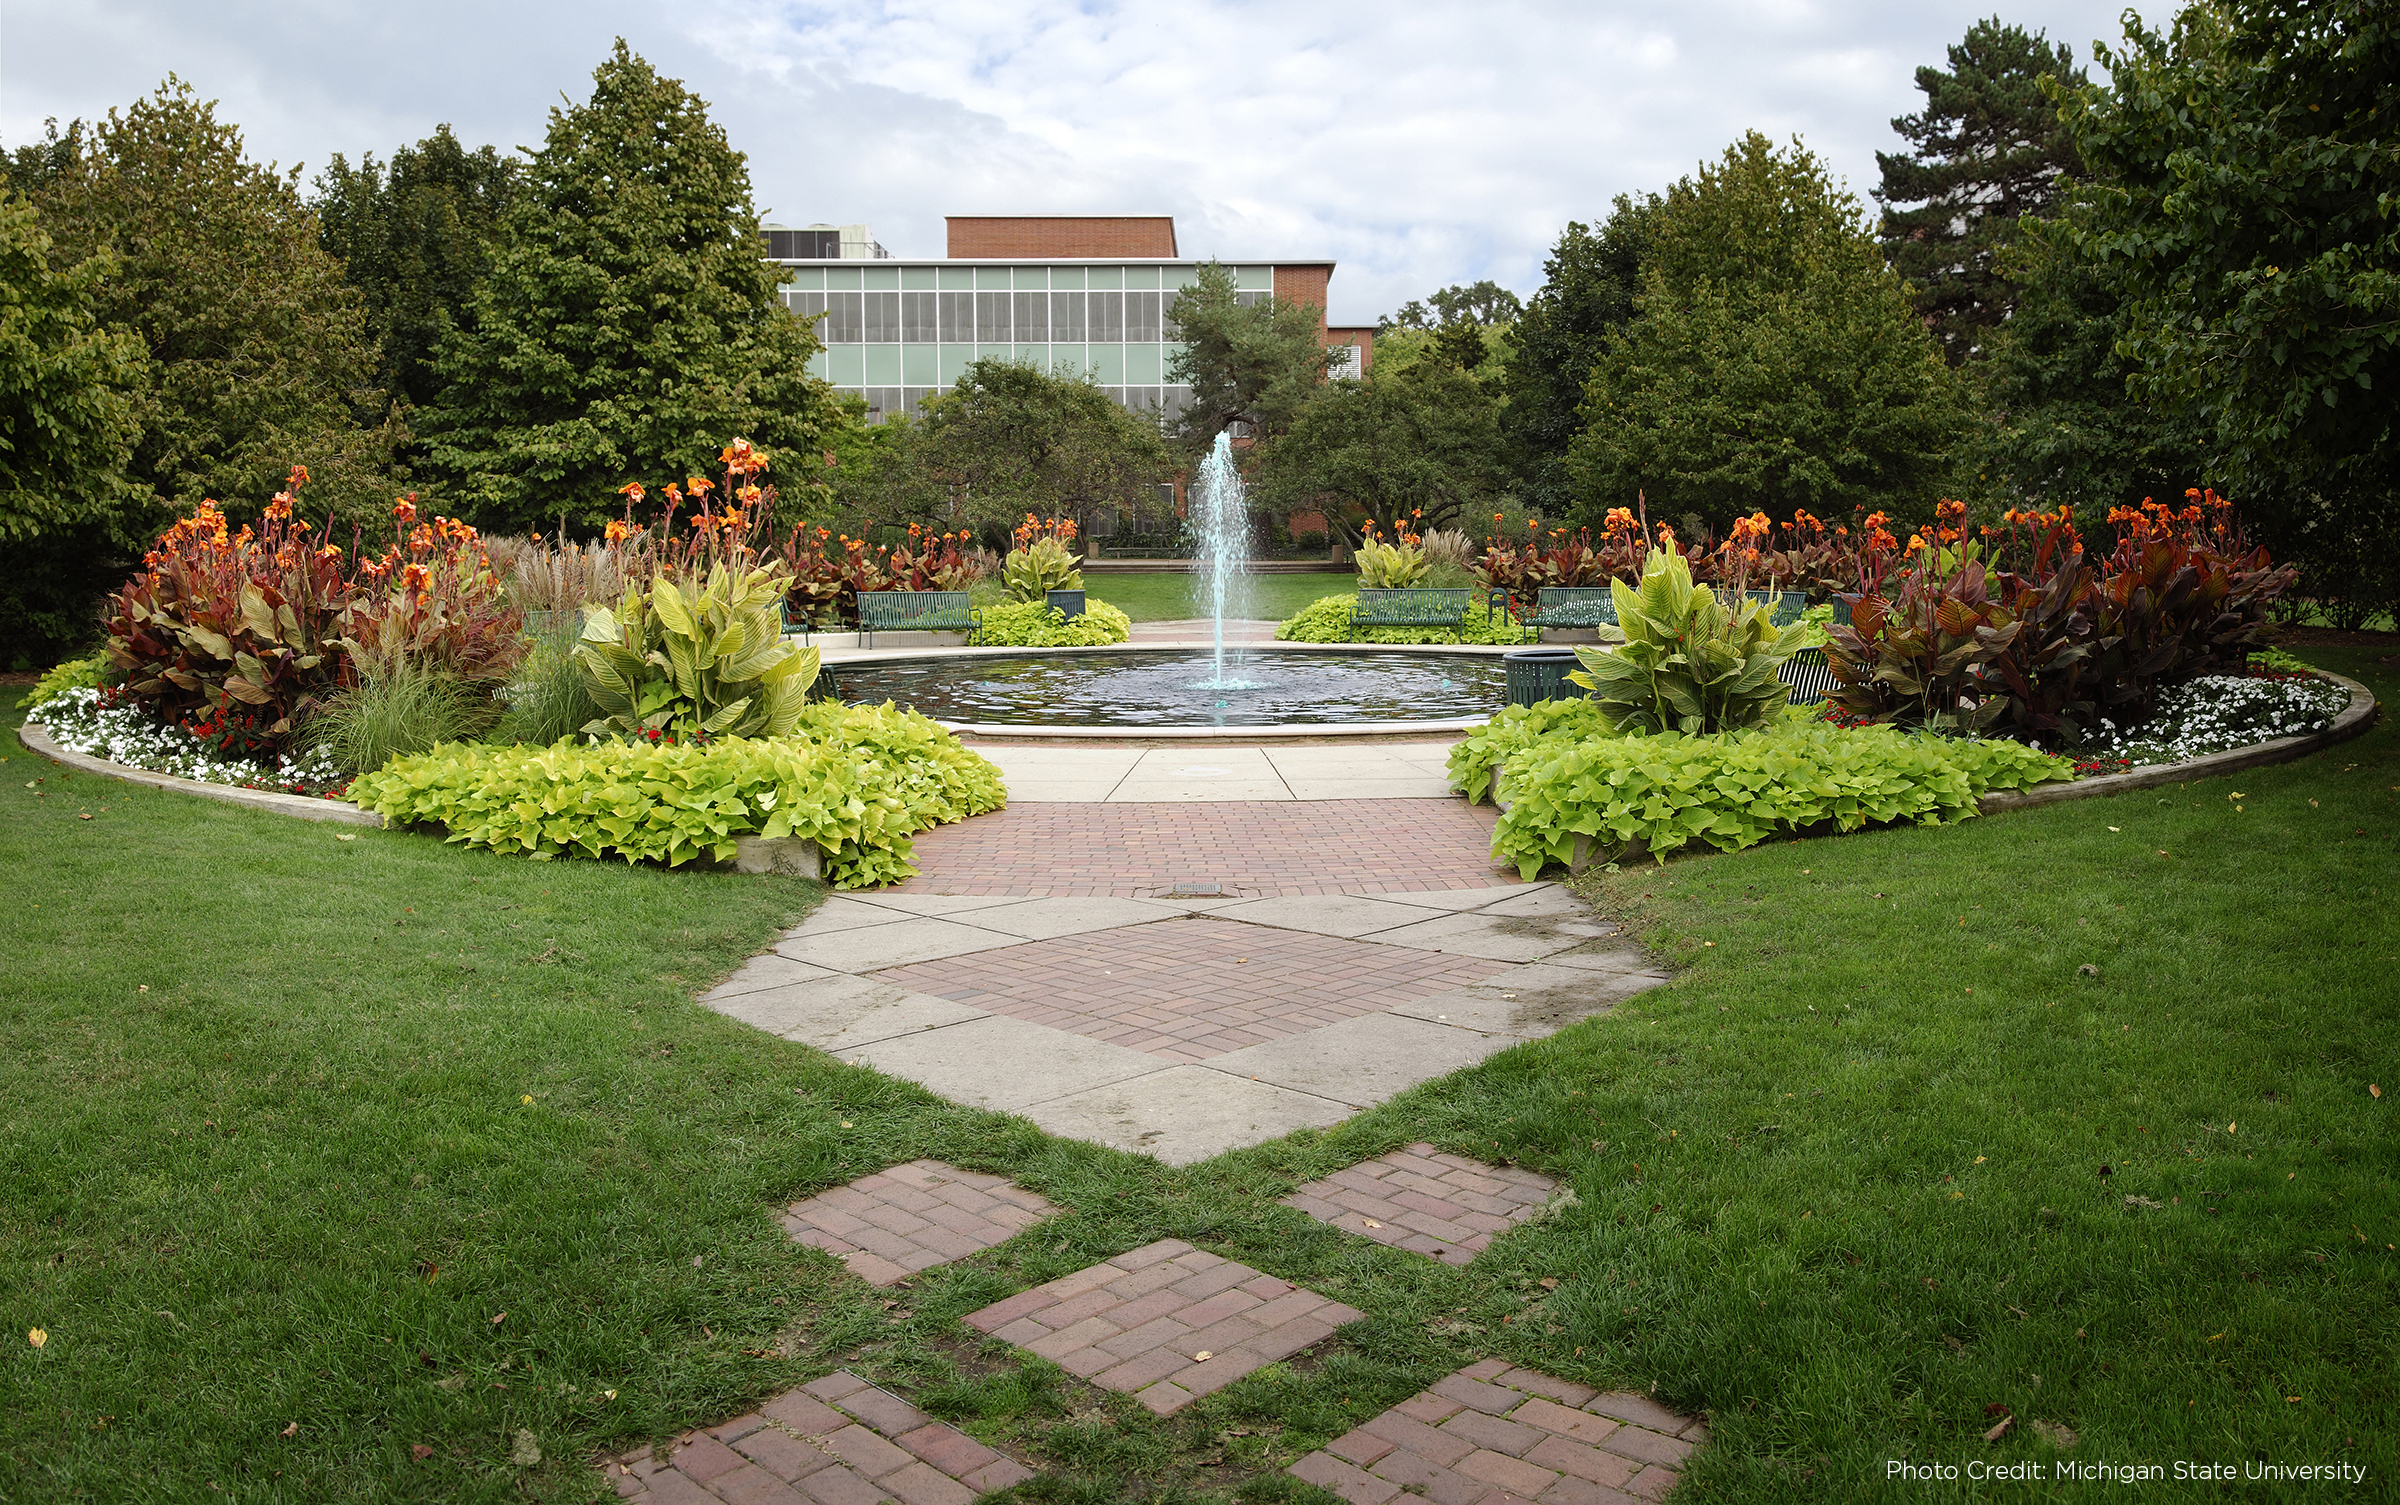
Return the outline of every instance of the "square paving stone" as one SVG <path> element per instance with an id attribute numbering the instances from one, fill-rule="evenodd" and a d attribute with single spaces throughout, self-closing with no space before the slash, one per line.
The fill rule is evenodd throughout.
<path id="1" fill-rule="evenodd" d="M 725 1426 L 686 1433 L 658 1454 L 646 1446 L 601 1460 L 600 1471 L 619 1497 L 659 1505 L 696 1500 L 732 1505 L 774 1502 L 778 1505 L 969 1505 L 976 1496 L 1032 1478 L 1035 1471 L 943 1423 L 933 1421 L 908 1403 L 844 1370 L 787 1393 Z"/>
<path id="2" fill-rule="evenodd" d="M 1558 1189 L 1554 1180 L 1519 1168 L 1490 1166 L 1419 1143 L 1351 1166 L 1299 1188 L 1282 1202 L 1336 1228 L 1455 1265 L 1466 1265 L 1501 1232 L 1538 1212 Z"/>
<path id="3" fill-rule="evenodd" d="M 1006 1299 L 965 1317 L 967 1324 L 1041 1355 L 1107 1389 L 1129 1393 L 1157 1414 L 1168 1414 L 1256 1369 L 1309 1348 L 1362 1315 L 1354 1309 L 1179 1240 L 1163 1240 Z"/>
<path id="4" fill-rule="evenodd" d="M 1180 1062 L 1196 1062 L 1459 987 L 1507 970 L 1494 960 L 1208 918 L 1172 919 L 890 967 L 874 974 L 878 981 Z M 1395 907 L 1398 922 L 1406 923 L 1409 912 Z"/>
<path id="5" fill-rule="evenodd" d="M 796 1241 L 837 1255 L 851 1272 L 878 1286 L 892 1285 L 923 1269 L 994 1246 L 1057 1211 L 1046 1199 L 999 1176 L 966 1171 L 936 1160 L 920 1158 L 790 1204 L 781 1222 Z"/>
<path id="6" fill-rule="evenodd" d="M 1684 1463 L 1705 1438 L 1704 1424 L 1627 1392 L 1601 1394 L 1590 1387 L 1514 1367 L 1502 1359 L 1473 1364 L 1299 1460 L 1287 1472 L 1357 1505 L 1387 1505 L 1405 1493 L 1425 1496 L 1441 1505 L 1499 1505 L 1506 1499 L 1549 1505 L 1616 1505 L 1661 1499 L 1678 1482 Z"/>

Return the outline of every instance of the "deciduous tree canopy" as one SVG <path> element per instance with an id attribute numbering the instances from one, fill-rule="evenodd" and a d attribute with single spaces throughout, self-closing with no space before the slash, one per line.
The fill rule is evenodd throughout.
<path id="1" fill-rule="evenodd" d="M 1283 432 L 1320 385 L 1339 350 L 1321 343 L 1323 310 L 1268 296 L 1244 305 L 1231 269 L 1213 262 L 1198 268 L 1198 281 L 1175 298 L 1168 312 L 1183 344 L 1169 360 L 1168 380 L 1190 386 L 1190 403 L 1171 428 L 1178 446 L 1195 455 L 1213 443 L 1216 435 L 1236 423 L 1247 424 L 1253 436 L 1264 438 Z"/>
<path id="2" fill-rule="evenodd" d="M 1320 507 L 1332 518 L 1367 516 L 1387 520 L 1418 514 L 1425 527 L 1448 525 L 1482 512 L 1507 480 L 1496 396 L 1454 362 L 1427 358 L 1398 372 L 1331 384 L 1298 414 L 1289 432 L 1261 446 L 1257 498 L 1272 511 Z"/>
<path id="3" fill-rule="evenodd" d="M 1571 221 L 1545 264 L 1545 283 L 1524 308 L 1509 336 L 1513 353 L 1503 377 L 1506 404 L 1501 417 L 1521 502 L 1538 514 L 1564 517 L 1576 501 L 1575 483 L 1566 463 L 1570 446 L 1583 427 L 1583 390 L 1602 349 L 1633 318 L 1641 267 L 1661 200 L 1652 194 L 1636 198 L 1619 195 L 1609 218 L 1596 229 Z"/>

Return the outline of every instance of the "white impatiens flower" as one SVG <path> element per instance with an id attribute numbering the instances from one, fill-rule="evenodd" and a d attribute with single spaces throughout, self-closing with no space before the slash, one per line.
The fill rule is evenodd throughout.
<path id="1" fill-rule="evenodd" d="M 213 784 L 315 794 L 341 791 L 346 782 L 324 749 L 309 749 L 268 763 L 217 753 L 179 726 L 162 724 L 138 706 L 102 707 L 97 689 L 81 688 L 48 701 L 40 708 L 40 722 L 60 748 L 143 770 Z"/>
<path id="2" fill-rule="evenodd" d="M 2348 703 L 2348 692 L 2338 685 L 2315 678 L 2268 679 L 2213 674 L 2158 691 L 2148 718 L 2121 729 L 2104 718 L 2101 732 L 2079 754 L 2088 759 L 2141 765 L 2177 762 L 2290 736 L 2324 731 Z"/>

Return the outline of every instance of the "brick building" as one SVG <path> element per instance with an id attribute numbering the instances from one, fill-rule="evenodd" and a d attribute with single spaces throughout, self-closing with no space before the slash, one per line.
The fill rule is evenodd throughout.
<path id="1" fill-rule="evenodd" d="M 943 258 L 891 256 L 862 227 L 767 228 L 768 258 L 788 268 L 785 301 L 802 317 L 817 318 L 826 347 L 812 362 L 813 373 L 867 399 L 871 421 L 914 409 L 927 395 L 952 384 L 977 357 L 1001 357 L 1086 374 L 1128 408 L 1179 412 L 1189 391 L 1167 380 L 1167 363 L 1178 345 L 1170 313 L 1177 292 L 1195 283 L 1201 260 L 1182 257 L 1170 216 L 951 216 Z M 1362 374 L 1371 360 L 1372 327 L 1325 325 L 1331 259 L 1226 259 L 1245 302 L 1272 295 L 1315 307 L 1324 341 L 1352 346 L 1356 354 L 1336 374 Z"/>

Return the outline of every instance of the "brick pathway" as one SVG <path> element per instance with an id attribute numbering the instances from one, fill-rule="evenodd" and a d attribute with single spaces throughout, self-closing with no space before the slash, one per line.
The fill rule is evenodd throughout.
<path id="1" fill-rule="evenodd" d="M 1455 989 L 1510 969 L 1503 962 L 1204 918 L 1165 920 L 885 969 L 871 975 L 901 987 L 1183 1062 L 1194 1062 Z"/>
<path id="2" fill-rule="evenodd" d="M 1034 1472 L 846 1371 L 840 1371 L 788 1392 L 749 1414 L 676 1440 L 662 1457 L 647 1446 L 602 1462 L 601 1469 L 620 1497 L 666 1505 L 871 1505 L 887 1499 L 906 1505 L 969 1505 L 979 1495 L 1032 1477 Z"/>
<path id="3" fill-rule="evenodd" d="M 840 1256 L 850 1272 L 877 1286 L 889 1286 L 920 1270 L 994 1246 L 1057 1210 L 1047 1200 L 1000 1177 L 963 1171 L 939 1161 L 920 1158 L 791 1204 L 781 1222 L 796 1241 Z"/>
<path id="4" fill-rule="evenodd" d="M 918 834 L 913 843 L 920 875 L 896 887 L 902 893 L 1148 897 L 1181 882 L 1220 882 L 1239 896 L 1404 892 L 1492 887 L 1517 882 L 1514 870 L 1490 867 L 1488 855 L 1497 812 L 1459 800 L 1313 800 L 1116 804 L 1024 804 Z"/>
<path id="5" fill-rule="evenodd" d="M 971 1313 L 967 1324 L 1045 1357 L 1105 1388 L 1131 1394 L 1162 1416 L 1263 1366 L 1308 1348 L 1361 1315 L 1359 1311 L 1172 1238 L 1148 1245 Z"/>
<path id="6" fill-rule="evenodd" d="M 1456 1265 L 1466 1265 L 1494 1236 L 1539 1210 L 1557 1189 L 1554 1180 L 1520 1168 L 1492 1166 L 1443 1152 L 1421 1143 L 1349 1167 L 1301 1187 L 1283 1203 L 1342 1230 Z"/>
<path id="7" fill-rule="evenodd" d="M 1541 1505 L 1629 1505 L 1661 1499 L 1678 1482 L 1683 1462 L 1705 1437 L 1705 1426 L 1631 1392 L 1601 1392 L 1489 1359 L 1456 1373 L 1293 1464 L 1287 1471 L 1356 1505 L 1384 1505 L 1406 1492 L 1445 1505 L 1534 1501 Z"/>

